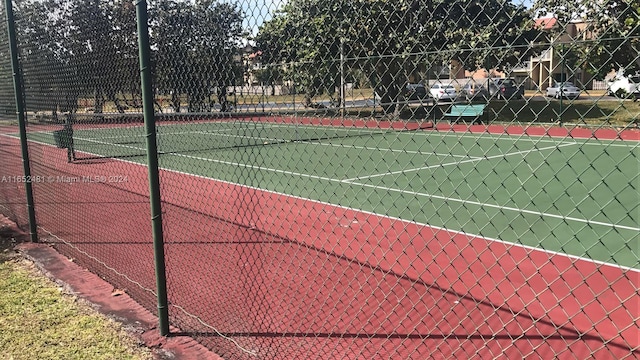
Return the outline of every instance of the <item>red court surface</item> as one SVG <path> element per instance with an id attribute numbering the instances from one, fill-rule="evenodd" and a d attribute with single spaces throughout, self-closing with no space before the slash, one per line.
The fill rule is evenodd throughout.
<path id="1" fill-rule="evenodd" d="M 167 170 L 160 171 L 170 312 L 173 323 L 225 357 L 282 359 L 305 358 L 496 358 L 580 358 L 617 359 L 638 357 L 640 316 L 639 303 L 640 276 L 638 271 L 524 247 L 309 200 Z M 146 167 L 128 162 L 112 160 L 67 164 L 65 150 L 31 142 L 32 174 L 77 177 L 127 175 L 127 182 L 99 183 L 34 183 L 37 222 L 43 232 L 57 235 L 49 239 L 66 255 L 124 289 L 148 309 L 155 309 L 153 262 Z M 3 158 L 20 155 L 17 139 L 2 137 Z M 8 164 L 17 175 L 23 172 L 19 161 Z M 15 192 L 23 192 L 23 184 L 17 183 Z"/>

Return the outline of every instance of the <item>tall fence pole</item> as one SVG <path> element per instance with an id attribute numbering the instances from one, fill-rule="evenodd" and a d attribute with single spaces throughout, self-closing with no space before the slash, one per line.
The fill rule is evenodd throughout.
<path id="1" fill-rule="evenodd" d="M 5 5 L 8 35 L 10 46 L 10 53 L 15 96 L 18 119 L 21 151 L 25 180 L 25 187 L 29 225 L 30 238 L 32 242 L 38 242 L 33 191 L 31 179 L 30 161 L 27 142 L 25 110 L 21 77 L 18 55 L 18 51 L 12 0 L 5 0 Z"/>
<path id="2" fill-rule="evenodd" d="M 135 4 L 136 8 L 141 80 L 143 110 L 146 136 L 151 214 L 153 238 L 157 294 L 159 325 L 160 335 L 165 336 L 169 334 L 168 306 L 166 283 L 165 261 L 162 222 L 157 145 L 151 76 L 147 5 L 146 0 L 136 0 Z"/>

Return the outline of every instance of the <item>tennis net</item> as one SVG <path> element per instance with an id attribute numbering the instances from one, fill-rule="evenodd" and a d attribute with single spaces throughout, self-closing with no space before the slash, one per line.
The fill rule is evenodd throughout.
<path id="1" fill-rule="evenodd" d="M 398 127 L 376 124 L 345 125 L 258 121 L 243 119 L 228 119 L 224 120 L 162 123 L 156 126 L 158 154 L 171 154 L 203 152 L 245 147 L 279 145 L 291 143 L 313 142 L 343 139 L 353 137 L 380 136 L 393 132 L 418 130 L 429 127 L 416 124 L 410 126 Z M 146 140 L 145 127 L 141 124 L 102 124 L 94 126 L 88 125 L 74 126 L 73 137 L 73 146 L 77 159 L 136 157 L 146 155 Z"/>

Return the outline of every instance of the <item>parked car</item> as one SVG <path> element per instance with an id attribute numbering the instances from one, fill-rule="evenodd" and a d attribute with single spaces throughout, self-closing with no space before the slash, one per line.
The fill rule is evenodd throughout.
<path id="1" fill-rule="evenodd" d="M 494 78 L 489 81 L 489 94 L 494 97 L 507 100 L 510 99 L 520 99 L 524 98 L 524 88 L 518 85 L 514 79 L 510 78 Z"/>
<path id="2" fill-rule="evenodd" d="M 449 84 L 436 83 L 430 86 L 430 93 L 436 102 L 442 100 L 454 101 L 458 97 L 458 93 L 456 89 L 453 85 Z"/>
<path id="3" fill-rule="evenodd" d="M 418 83 L 419 84 L 407 84 L 405 88 L 404 96 L 406 100 L 422 100 L 428 98 L 427 88 L 422 84 Z"/>
<path id="4" fill-rule="evenodd" d="M 640 97 L 640 75 L 625 76 L 619 73 L 613 80 L 614 81 L 609 82 L 607 92 L 608 95 L 623 96 L 632 94 L 636 97 Z"/>
<path id="5" fill-rule="evenodd" d="M 559 98 L 577 99 L 580 96 L 581 90 L 571 82 L 554 82 L 554 84 L 546 89 L 546 96 L 550 97 Z"/>
<path id="6" fill-rule="evenodd" d="M 461 95 L 465 97 L 466 99 L 471 101 L 474 100 L 480 100 L 484 101 L 489 100 L 490 96 L 489 92 L 486 87 L 480 84 L 474 83 L 467 83 L 461 90 Z"/>

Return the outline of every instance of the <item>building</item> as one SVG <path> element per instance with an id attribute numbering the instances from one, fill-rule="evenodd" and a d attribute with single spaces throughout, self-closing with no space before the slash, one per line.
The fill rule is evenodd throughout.
<path id="1" fill-rule="evenodd" d="M 595 37 L 594 33 L 587 22 L 581 20 L 568 23 L 562 31 L 558 31 L 560 26 L 556 18 L 552 17 L 536 19 L 535 26 L 544 31 L 558 34 L 551 41 L 549 47 L 543 50 L 540 54 L 522 62 L 513 67 L 506 72 L 501 72 L 494 69 L 480 69 L 473 71 L 465 71 L 463 76 L 460 70 L 462 65 L 452 63 L 451 79 L 459 79 L 464 78 L 477 80 L 498 77 L 511 77 L 528 89 L 541 91 L 552 85 L 554 81 L 571 81 L 583 88 L 589 88 L 593 81 L 584 69 L 572 68 L 563 61 L 562 50 L 570 51 L 571 44 L 577 41 L 591 39 Z"/>
<path id="2" fill-rule="evenodd" d="M 584 69 L 576 68 L 572 68 L 563 61 L 562 51 L 570 51 L 571 44 L 577 41 L 593 39 L 595 37 L 594 33 L 587 22 L 581 20 L 568 23 L 562 32 L 558 32 L 559 25 L 556 18 L 552 17 L 538 18 L 535 25 L 544 31 L 558 33 L 551 41 L 551 46 L 544 50 L 539 56 L 533 57 L 519 69 L 517 69 L 519 73 L 525 72 L 531 80 L 530 88 L 539 90 L 543 90 L 552 85 L 554 81 L 571 81 L 583 88 L 589 88 L 591 80 L 590 77 Z"/>

